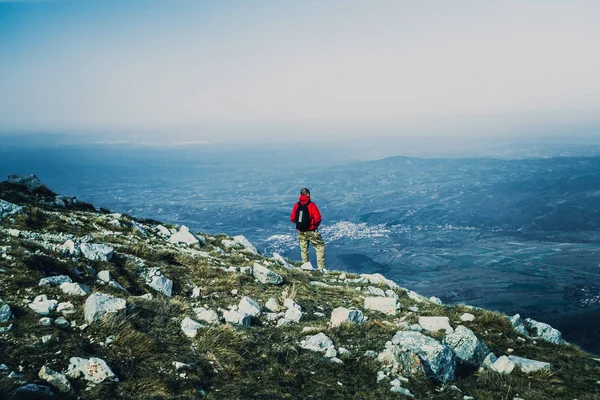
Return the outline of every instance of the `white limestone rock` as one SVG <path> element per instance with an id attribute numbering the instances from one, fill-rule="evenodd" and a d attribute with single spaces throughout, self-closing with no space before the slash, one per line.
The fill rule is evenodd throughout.
<path id="1" fill-rule="evenodd" d="M 60 317 L 55 320 L 54 319 L 54 324 L 60 328 L 66 328 L 70 327 L 70 323 L 67 319 L 63 317 Z"/>
<path id="2" fill-rule="evenodd" d="M 19 387 L 14 391 L 12 396 L 16 399 L 44 399 L 53 397 L 54 393 L 49 386 L 42 385 L 29 383 Z M 14 371 L 7 377 L 11 378 L 11 375 L 15 374 Z"/>
<path id="3" fill-rule="evenodd" d="M 442 316 L 421 316 L 418 321 L 420 326 L 424 329 L 429 331 L 434 332 L 441 330 L 445 330 L 446 334 L 454 332 L 454 329 L 450 325 L 448 317 Z"/>
<path id="4" fill-rule="evenodd" d="M 465 313 L 461 315 L 460 320 L 464 322 L 471 322 L 475 320 L 475 316 L 473 314 L 469 313 Z"/>
<path id="5" fill-rule="evenodd" d="M 261 313 L 262 309 L 259 303 L 255 300 L 245 295 L 240 301 L 238 307 L 238 312 L 244 313 L 253 317 L 257 317 Z"/>
<path id="6" fill-rule="evenodd" d="M 249 326 L 251 323 L 251 316 L 245 313 L 234 310 L 227 310 L 223 312 L 223 317 L 227 323 L 232 324 L 230 325 Z"/>
<path id="7" fill-rule="evenodd" d="M 162 293 L 168 297 L 172 297 L 173 281 L 167 278 L 162 275 L 154 275 L 149 278 L 148 285 L 155 290 Z"/>
<path id="8" fill-rule="evenodd" d="M 155 229 L 159 235 L 166 238 L 166 237 L 170 237 L 172 234 L 170 230 L 161 224 L 160 224 L 156 226 Z"/>
<path id="9" fill-rule="evenodd" d="M 80 251 L 79 245 L 78 247 L 73 240 L 69 239 L 70 240 L 65 241 L 63 245 L 62 244 L 63 251 L 72 256 L 78 255 Z"/>
<path id="10" fill-rule="evenodd" d="M 63 293 L 67 295 L 78 296 L 84 296 L 88 295 L 91 291 L 90 290 L 87 286 L 79 284 L 80 283 L 73 283 L 65 282 L 60 285 L 60 288 Z"/>
<path id="11" fill-rule="evenodd" d="M 103 359 L 93 357 L 88 359 L 73 357 L 69 359 L 70 363 L 66 374 L 68 378 L 76 379 L 82 377 L 87 381 L 94 384 L 98 384 L 106 380 L 113 381 L 118 381 L 118 379 Z"/>
<path id="12" fill-rule="evenodd" d="M 252 254 L 254 255 L 258 255 L 259 253 L 255 247 L 255 246 L 250 243 L 243 235 L 238 235 L 233 237 L 233 241 L 238 245 L 242 246 L 247 252 Z"/>
<path id="13" fill-rule="evenodd" d="M 301 265 L 301 269 L 306 271 L 310 271 L 314 270 L 314 268 L 310 261 Z"/>
<path id="14" fill-rule="evenodd" d="M 5 302 L 1 299 L 0 300 L 0 323 L 3 323 L 9 320 L 12 316 L 12 312 L 10 306 Z"/>
<path id="15" fill-rule="evenodd" d="M 47 382 L 52 386 L 56 388 L 59 392 L 64 393 L 68 393 L 72 392 L 72 387 L 66 376 L 53 370 L 44 364 L 37 375 L 43 380 Z"/>
<path id="16" fill-rule="evenodd" d="M 51 326 L 53 322 L 52 318 L 46 317 L 44 317 L 39 320 L 40 325 L 47 327 Z"/>
<path id="17" fill-rule="evenodd" d="M 124 314 L 126 309 L 126 300 L 111 295 L 99 293 L 92 293 L 86 300 L 84 306 L 84 318 L 87 323 L 91 323 L 99 320 L 109 314 Z"/>
<path id="18" fill-rule="evenodd" d="M 424 303 L 429 302 L 426 298 L 411 290 L 406 290 L 406 292 L 409 298 L 414 301 L 418 303 Z"/>
<path id="19" fill-rule="evenodd" d="M 286 298 L 284 301 L 284 307 L 288 309 L 293 308 L 297 309 L 301 311 L 302 309 L 302 307 L 297 303 L 293 300 L 289 298 Z"/>
<path id="20" fill-rule="evenodd" d="M 390 315 L 394 315 L 399 308 L 400 308 L 400 304 L 397 299 L 393 298 L 381 297 L 366 297 L 364 301 L 364 308 L 368 310 L 372 310 L 381 312 Z"/>
<path id="21" fill-rule="evenodd" d="M 551 368 L 551 364 L 547 362 L 543 362 L 539 361 L 511 355 L 507 356 L 511 362 L 515 364 L 516 367 L 520 368 L 522 372 L 526 373 L 530 373 L 538 371 L 545 369 L 549 370 Z"/>
<path id="22" fill-rule="evenodd" d="M 70 277 L 66 275 L 60 275 L 56 276 L 46 277 L 39 280 L 38 286 L 59 286 L 64 283 L 72 283 L 72 281 Z"/>
<path id="23" fill-rule="evenodd" d="M 515 366 L 515 364 L 509 359 L 510 358 L 504 355 L 500 357 L 490 366 L 490 370 L 503 374 L 509 374 L 514 370 Z"/>
<path id="24" fill-rule="evenodd" d="M 61 313 L 64 315 L 69 315 L 75 313 L 75 309 L 73 304 L 70 302 L 62 302 L 57 305 L 56 311 Z"/>
<path id="25" fill-rule="evenodd" d="M 438 297 L 432 296 L 429 299 L 430 302 L 437 305 L 443 305 L 443 302 Z"/>
<path id="26" fill-rule="evenodd" d="M 23 211 L 23 207 L 13 204 L 4 200 L 0 199 L 0 220 L 6 217 L 19 213 Z"/>
<path id="27" fill-rule="evenodd" d="M 526 318 L 525 322 L 528 329 L 531 337 L 541 339 L 547 341 L 551 343 L 560 344 L 564 343 L 561 332 L 547 324 L 540 322 L 534 320 L 530 318 Z"/>
<path id="28" fill-rule="evenodd" d="M 204 325 L 196 321 L 195 321 L 188 317 L 187 317 L 182 320 L 182 321 L 180 326 L 184 334 L 189 337 L 192 338 L 196 337 L 197 333 L 200 328 L 204 327 Z"/>
<path id="29" fill-rule="evenodd" d="M 428 336 L 426 336 L 418 332 L 398 331 L 391 340 L 387 342 L 384 350 L 379 354 L 378 359 L 384 366 L 392 369 L 396 374 L 400 374 L 404 376 L 413 376 L 422 374 L 431 379 L 441 382 L 448 382 L 454 380 L 456 365 L 455 355 L 451 348 Z"/>
<path id="30" fill-rule="evenodd" d="M 112 279 L 110 272 L 106 270 L 104 270 L 99 272 L 98 271 L 97 277 L 100 281 L 105 283 L 109 283 Z"/>
<path id="31" fill-rule="evenodd" d="M 301 341 L 300 346 L 304 349 L 312 351 L 325 353 L 329 348 L 334 347 L 333 341 L 326 335 L 322 332 L 315 335 L 308 336 L 303 340 Z"/>
<path id="32" fill-rule="evenodd" d="M 56 309 L 58 304 L 58 300 L 49 300 L 46 295 L 40 295 L 35 298 L 33 302 L 28 304 L 28 307 L 38 314 L 43 315 L 48 315 Z"/>
<path id="33" fill-rule="evenodd" d="M 82 243 L 79 248 L 84 257 L 89 260 L 94 261 L 108 262 L 112 257 L 114 253 L 114 249 L 110 246 L 104 244 Z"/>
<path id="34" fill-rule="evenodd" d="M 385 296 L 388 297 L 394 298 L 398 299 L 399 297 L 394 290 L 389 289 L 385 291 Z"/>
<path id="35" fill-rule="evenodd" d="M 266 302 L 265 306 L 268 310 L 274 313 L 275 313 L 279 312 L 280 308 L 280 306 L 276 298 L 272 297 Z"/>
<path id="36" fill-rule="evenodd" d="M 374 274 L 361 274 L 360 277 L 370 283 L 376 285 L 380 284 L 384 284 L 388 286 L 388 288 L 393 290 L 399 288 L 399 286 L 394 282 L 393 281 L 386 278 L 382 275 L 378 273 Z"/>
<path id="37" fill-rule="evenodd" d="M 340 325 L 344 323 L 358 324 L 363 322 L 364 318 L 363 312 L 357 309 L 350 309 L 343 307 L 338 307 L 332 311 L 330 322 L 332 328 Z"/>
<path id="38" fill-rule="evenodd" d="M 481 368 L 486 369 L 490 369 L 493 363 L 498 359 L 496 355 L 492 352 L 490 352 L 484 359 L 481 365 Z"/>
<path id="39" fill-rule="evenodd" d="M 480 365 L 485 358 L 489 354 L 489 350 L 486 345 L 477 338 L 473 331 L 460 324 L 454 332 L 447 334 L 442 342 L 452 348 L 458 361 L 463 364 L 476 366 Z"/>
<path id="40" fill-rule="evenodd" d="M 264 284 L 273 284 L 277 285 L 282 283 L 283 279 L 280 275 L 261 265 L 262 264 L 255 263 L 253 266 L 253 276 L 260 282 Z"/>
<path id="41" fill-rule="evenodd" d="M 302 316 L 302 312 L 299 309 L 295 308 L 288 308 L 286 312 L 285 311 L 285 316 L 284 318 L 292 322 L 293 323 L 295 323 L 299 322 Z"/>
<path id="42" fill-rule="evenodd" d="M 216 311 L 202 307 L 197 308 L 193 309 L 196 319 L 199 321 L 205 322 L 209 324 L 216 325 L 220 323 L 219 317 Z"/>
<path id="43" fill-rule="evenodd" d="M 280 264 L 284 266 L 285 268 L 290 269 L 294 269 L 295 267 L 287 262 L 281 255 L 277 253 L 273 253 L 273 257 L 272 258 Z"/>
<path id="44" fill-rule="evenodd" d="M 202 240 L 197 236 L 191 232 L 187 226 L 182 225 L 179 231 L 171 235 L 168 241 L 174 244 L 182 244 L 188 246 L 204 243 L 203 238 Z"/>
<path id="45" fill-rule="evenodd" d="M 520 316 L 520 314 L 516 314 L 509 318 L 509 321 L 513 327 L 520 335 L 529 336 L 529 332 L 527 330 L 523 321 Z"/>
<path id="46" fill-rule="evenodd" d="M 367 286 L 367 291 L 371 296 L 386 297 L 385 292 L 381 289 L 373 286 L 369 286 L 368 288 Z"/>

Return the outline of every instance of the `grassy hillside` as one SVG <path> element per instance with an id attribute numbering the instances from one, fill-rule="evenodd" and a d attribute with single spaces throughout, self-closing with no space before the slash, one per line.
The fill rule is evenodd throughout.
<path id="1" fill-rule="evenodd" d="M 455 380 L 443 384 L 418 373 L 401 383 L 417 399 L 514 399 L 600 399 L 600 362 L 573 345 L 559 345 L 521 336 L 514 330 L 505 315 L 471 307 L 439 305 L 399 287 L 392 289 L 385 283 L 372 283 L 367 278 L 334 270 L 328 273 L 301 270 L 296 263 L 286 266 L 274 259 L 257 253 L 230 237 L 195 234 L 198 244 L 171 243 L 168 236 L 180 228 L 168 225 L 169 235 L 154 221 L 136 219 L 68 199 L 57 201 L 56 195 L 43 186 L 31 190 L 23 185 L 0 182 L 0 198 L 24 209 L 0 219 L 0 299 L 10 307 L 12 317 L 0 325 L 0 368 L 0 398 L 46 398 L 40 394 L 32 395 L 16 390 L 31 382 L 49 387 L 56 398 L 101 399 L 385 399 L 408 398 L 404 394 L 392 392 L 390 382 L 396 377 L 385 370 L 377 356 L 396 332 L 418 322 L 420 316 L 448 316 L 451 326 L 466 325 L 496 355 L 512 354 L 551 363 L 551 368 L 528 374 L 517 369 L 509 374 L 458 366 Z M 91 384 L 81 378 L 68 378 L 72 391 L 59 392 L 57 384 L 48 383 L 38 375 L 43 366 L 64 374 L 72 357 L 103 359 L 118 379 Z M 97 321 L 87 322 L 83 306 L 91 293 L 104 293 L 127 301 L 124 311 L 108 314 Z M 224 322 L 224 312 L 239 304 L 244 295 L 256 300 L 264 309 L 245 327 Z M 374 288 L 392 292 L 401 305 L 399 312 L 389 314 L 365 309 L 365 299 Z M 321 331 L 333 341 L 341 364 L 322 354 L 302 348 L 301 342 Z M 273 297 L 282 308 L 286 299 L 292 299 L 303 309 L 299 322 L 277 325 L 282 316 L 263 307 Z M 115 250 L 108 261 L 88 259 L 82 253 L 69 251 L 68 240 L 77 245 L 88 243 L 108 245 Z M 194 338 L 185 334 L 181 325 L 185 317 L 196 319 L 199 306 L 216 312 L 220 320 L 198 328 Z M 74 307 L 48 313 L 49 326 L 39 323 L 43 317 L 29 306 L 39 294 Z M 365 322 L 330 327 L 330 315 L 337 306 L 363 310 Z M 41 278 L 65 276 L 89 289 L 85 295 L 67 294 L 59 286 L 39 286 Z M 263 283 L 250 272 L 257 262 L 284 278 L 280 284 Z M 172 283 L 172 289 L 161 292 L 150 285 L 151 275 L 156 273 Z M 443 341 L 444 330 L 423 333 Z M 111 284 L 99 278 L 101 271 L 109 271 Z M 465 312 L 474 315 L 475 320 L 463 322 L 460 318 Z M 378 382 L 378 371 L 386 375 Z"/>

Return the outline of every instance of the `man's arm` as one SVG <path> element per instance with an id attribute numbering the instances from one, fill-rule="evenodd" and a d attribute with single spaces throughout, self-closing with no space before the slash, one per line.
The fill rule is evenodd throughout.
<path id="1" fill-rule="evenodd" d="M 295 203 L 291 213 L 290 220 L 292 222 L 296 222 L 296 215 L 297 211 L 298 203 Z"/>
<path id="2" fill-rule="evenodd" d="M 312 203 L 311 204 L 312 206 L 310 212 L 311 218 L 313 221 L 314 226 L 317 227 L 320 225 L 322 218 L 321 214 L 316 204 Z"/>

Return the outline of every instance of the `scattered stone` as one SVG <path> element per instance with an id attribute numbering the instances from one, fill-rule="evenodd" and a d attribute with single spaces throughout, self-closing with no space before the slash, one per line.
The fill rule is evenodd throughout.
<path id="1" fill-rule="evenodd" d="M 396 292 L 390 289 L 389 289 L 385 291 L 385 296 L 388 297 L 394 298 L 398 299 L 399 297 L 396 293 Z"/>
<path id="2" fill-rule="evenodd" d="M 56 311 L 62 313 L 63 315 L 67 315 L 75 313 L 74 305 L 70 302 L 63 302 L 59 303 L 56 309 Z"/>
<path id="3" fill-rule="evenodd" d="M 192 298 L 197 298 L 201 296 L 202 287 L 195 286 L 192 291 L 191 299 Z"/>
<path id="4" fill-rule="evenodd" d="M 492 364 L 497 360 L 497 356 L 492 352 L 490 352 L 484 359 L 481 365 L 482 368 L 486 369 L 490 369 Z"/>
<path id="5" fill-rule="evenodd" d="M 99 272 L 98 272 L 97 276 L 99 280 L 105 283 L 109 283 L 112 280 L 110 272 L 106 270 L 104 270 Z"/>
<path id="6" fill-rule="evenodd" d="M 541 339 L 547 341 L 551 343 L 560 344 L 564 343 L 561 332 L 547 324 L 540 322 L 534 320 L 528 317 L 525 321 L 531 337 Z"/>
<path id="7" fill-rule="evenodd" d="M 254 255 L 259 255 L 259 253 L 255 247 L 255 246 L 250 243 L 243 235 L 238 235 L 233 237 L 233 240 L 235 244 L 240 245 L 248 252 Z"/>
<path id="8" fill-rule="evenodd" d="M 475 320 L 475 316 L 473 314 L 469 313 L 465 313 L 461 315 L 460 320 L 464 322 L 471 322 Z"/>
<path id="9" fill-rule="evenodd" d="M 478 339 L 472 330 L 461 325 L 459 325 L 454 332 L 447 334 L 442 342 L 452 348 L 458 361 L 463 364 L 476 366 L 480 365 L 485 358 L 489 354 L 489 350 L 485 344 Z"/>
<path id="10" fill-rule="evenodd" d="M 431 379 L 441 382 L 446 382 L 454 380 L 456 363 L 454 354 L 451 348 L 430 337 L 424 335 L 418 332 L 398 331 L 391 340 L 387 342 L 384 350 L 379 354 L 378 359 L 384 366 L 391 367 L 394 372 L 406 376 L 414 376 L 418 374 L 422 374 Z"/>
<path id="11" fill-rule="evenodd" d="M 39 322 L 42 326 L 47 327 L 51 326 L 53 322 L 52 318 L 46 317 L 44 317 L 40 319 Z"/>
<path id="12" fill-rule="evenodd" d="M 419 308 L 416 306 L 411 306 L 407 308 L 408 310 L 412 312 L 417 313 L 419 312 Z"/>
<path id="13" fill-rule="evenodd" d="M 66 328 L 70 327 L 70 322 L 66 319 L 63 317 L 58 317 L 54 322 L 54 324 L 60 328 Z"/>
<path id="14" fill-rule="evenodd" d="M 105 380 L 118 381 L 118 379 L 107 365 L 105 361 L 99 358 L 94 358 L 86 359 L 77 357 L 70 358 L 70 363 L 66 376 L 73 379 L 76 379 L 82 376 L 86 381 L 96 384 L 103 382 Z"/>
<path id="15" fill-rule="evenodd" d="M 431 296 L 429 299 L 430 302 L 437 305 L 443 305 L 443 302 L 438 298 L 434 296 Z"/>
<path id="16" fill-rule="evenodd" d="M 28 304 L 28 307 L 38 314 L 44 315 L 48 315 L 55 310 L 59 302 L 55 300 L 48 300 L 47 295 L 40 295 L 35 298 L 33 302 Z"/>
<path id="17" fill-rule="evenodd" d="M 450 325 L 448 317 L 442 316 L 420 316 L 419 319 L 419 325 L 424 329 L 429 331 L 434 332 L 441 330 L 445 330 L 446 333 L 451 333 L 455 331 Z"/>
<path id="18" fill-rule="evenodd" d="M 10 306 L 5 302 L 1 299 L 0 300 L 0 323 L 3 323 L 9 320 L 12 316 L 12 312 Z"/>
<path id="19" fill-rule="evenodd" d="M 502 356 L 498 358 L 497 359 L 490 367 L 491 370 L 502 374 L 509 374 L 514 370 L 515 366 L 515 364 L 506 356 Z"/>
<path id="20" fill-rule="evenodd" d="M 217 312 L 213 310 L 204 308 L 205 307 L 201 307 L 199 308 L 194 308 L 193 310 L 195 314 L 196 319 L 200 321 L 215 325 L 220 323 L 220 321 Z"/>
<path id="21" fill-rule="evenodd" d="M 364 319 L 364 316 L 362 311 L 355 309 L 350 309 L 343 307 L 338 307 L 332 311 L 330 322 L 332 328 L 340 325 L 347 322 L 353 324 L 362 323 Z"/>
<path id="22" fill-rule="evenodd" d="M 344 364 L 344 362 L 340 359 L 336 357 L 332 357 L 331 359 L 330 357 L 330 362 L 338 364 Z"/>
<path id="23" fill-rule="evenodd" d="M 43 365 L 38 374 L 40 378 L 56 388 L 59 392 L 64 393 L 68 393 L 72 392 L 72 387 L 66 376 L 53 370 L 49 366 Z"/>
<path id="24" fill-rule="evenodd" d="M 299 322 L 302 316 L 302 312 L 299 309 L 295 308 L 288 308 L 285 314 L 285 318 L 293 323 L 295 323 Z"/>
<path id="25" fill-rule="evenodd" d="M 394 290 L 400 287 L 394 282 L 393 281 L 386 278 L 382 275 L 378 273 L 374 274 L 361 274 L 360 277 L 361 278 L 374 285 L 377 285 L 382 284 L 387 285 L 390 289 Z"/>
<path id="26" fill-rule="evenodd" d="M 274 313 L 275 313 L 279 312 L 280 308 L 280 306 L 278 303 L 276 298 L 272 297 L 266 302 L 265 306 L 268 310 Z"/>
<path id="27" fill-rule="evenodd" d="M 69 239 L 70 240 L 65 241 L 63 245 L 62 246 L 65 252 L 68 254 L 72 256 L 78 255 L 80 251 L 79 247 L 77 246 L 76 245 L 74 241 Z"/>
<path id="28" fill-rule="evenodd" d="M 52 335 L 45 335 L 41 337 L 41 340 L 43 344 L 45 344 L 51 340 L 52 339 Z"/>
<path id="29" fill-rule="evenodd" d="M 192 338 L 196 337 L 197 333 L 197 332 L 200 328 L 204 327 L 204 325 L 196 321 L 195 321 L 188 317 L 187 317 L 182 320 L 181 324 L 181 328 L 184 334 L 189 337 Z"/>
<path id="30" fill-rule="evenodd" d="M 161 224 L 160 224 L 155 227 L 155 228 L 159 235 L 163 236 L 164 237 L 170 237 L 172 233 L 170 230 Z"/>
<path id="31" fill-rule="evenodd" d="M 55 276 L 43 278 L 39 280 L 38 286 L 59 286 L 64 283 L 72 283 L 72 281 L 70 277 L 66 275 L 57 275 L 59 276 Z"/>
<path id="32" fill-rule="evenodd" d="M 343 347 L 339 347 L 338 350 L 338 355 L 340 355 L 341 356 L 350 354 L 350 351 L 347 349 Z"/>
<path id="33" fill-rule="evenodd" d="M 290 269 L 294 269 L 295 267 L 287 262 L 281 255 L 277 253 L 273 253 L 273 257 L 272 258 L 280 264 L 284 266 L 285 268 Z"/>
<path id="34" fill-rule="evenodd" d="M 29 383 L 20 387 L 13 392 L 13 397 L 16 399 L 22 399 L 20 398 L 29 399 L 29 398 L 36 399 L 42 399 L 48 397 L 53 397 L 54 393 L 49 386 L 42 385 Z"/>
<path id="35" fill-rule="evenodd" d="M 184 225 L 182 225 L 179 231 L 171 235 L 168 241 L 174 244 L 183 244 L 189 246 L 201 243 L 201 239 L 197 236 L 195 234 L 191 233 L 188 227 Z"/>
<path id="36" fill-rule="evenodd" d="M 147 281 L 148 285 L 155 290 L 162 293 L 168 297 L 172 296 L 173 281 L 161 275 L 159 270 L 157 275 L 156 273 L 152 276 L 148 276 Z"/>
<path id="37" fill-rule="evenodd" d="M 84 296 L 88 295 L 91 291 L 90 290 L 87 286 L 79 284 L 80 283 L 71 283 L 65 282 L 60 285 L 60 288 L 63 293 L 67 295 L 78 296 Z"/>
<path id="38" fill-rule="evenodd" d="M 185 363 L 179 362 L 172 362 L 172 364 L 177 372 L 191 369 L 191 365 Z"/>
<path id="39" fill-rule="evenodd" d="M 300 268 L 303 270 L 310 271 L 314 270 L 314 268 L 310 261 L 303 264 L 302 264 Z"/>
<path id="40" fill-rule="evenodd" d="M 260 282 L 264 284 L 273 284 L 277 285 L 282 283 L 283 279 L 280 275 L 261 265 L 256 262 L 253 267 L 253 274 L 256 279 Z"/>
<path id="41" fill-rule="evenodd" d="M 364 356 L 368 357 L 375 358 L 378 356 L 378 352 L 371 350 L 367 350 L 366 352 L 365 350 Z"/>
<path id="42" fill-rule="evenodd" d="M 114 253 L 114 249 L 108 245 L 100 244 L 87 243 L 83 243 L 79 246 L 81 252 L 86 259 L 93 261 L 97 261 L 106 262 L 110 261 Z"/>
<path id="43" fill-rule="evenodd" d="M 301 341 L 300 346 L 304 349 L 317 352 L 321 352 L 325 353 L 330 348 L 335 346 L 332 341 L 328 336 L 323 333 L 318 333 L 318 334 L 306 337 L 306 339 Z"/>
<path id="44" fill-rule="evenodd" d="M 223 312 L 223 317 L 227 323 L 234 325 L 249 326 L 251 322 L 251 316 L 245 313 L 233 310 L 227 310 Z"/>
<path id="45" fill-rule="evenodd" d="M 387 314 L 395 314 L 399 307 L 399 303 L 397 299 L 393 298 L 379 297 L 366 297 L 364 301 L 364 308 L 370 310 L 378 311 Z"/>
<path id="46" fill-rule="evenodd" d="M 415 396 L 409 390 L 398 385 L 394 385 L 391 387 L 391 391 L 395 393 L 401 394 L 410 398 L 415 398 Z"/>
<path id="47" fill-rule="evenodd" d="M 126 300 L 110 295 L 99 293 L 92 293 L 86 300 L 84 307 L 84 315 L 86 323 L 91 323 L 99 320 L 109 314 L 124 314 L 126 309 Z"/>
<path id="48" fill-rule="evenodd" d="M 544 369 L 550 369 L 551 363 L 538 361 L 516 356 L 510 355 L 508 357 L 511 362 L 515 364 L 516 367 L 520 368 L 522 372 L 526 373 L 530 373 L 538 371 Z"/>
<path id="49" fill-rule="evenodd" d="M 382 289 L 372 286 L 368 286 L 367 289 L 367 291 L 371 296 L 386 297 L 385 293 Z"/>
<path id="50" fill-rule="evenodd" d="M 3 334 L 9 332 L 12 328 L 12 326 L 14 325 L 10 324 L 4 327 L 0 327 L 0 334 Z"/>
<path id="51" fill-rule="evenodd" d="M 523 321 L 520 316 L 520 314 L 516 314 L 509 318 L 509 321 L 513 327 L 517 332 L 518 333 L 525 336 L 529 336 L 529 332 L 527 330 Z"/>
<path id="52" fill-rule="evenodd" d="M 232 289 L 230 292 L 231 295 L 233 296 L 237 296 L 238 292 L 239 293 L 238 289 Z"/>
<path id="53" fill-rule="evenodd" d="M 308 283 L 311 284 L 309 285 L 315 286 L 328 288 L 332 286 L 328 284 L 320 281 L 312 281 Z"/>
<path id="54" fill-rule="evenodd" d="M 244 313 L 253 317 L 257 317 L 261 312 L 261 307 L 259 303 L 255 300 L 245 295 L 240 301 L 238 307 L 238 312 Z"/>
<path id="55" fill-rule="evenodd" d="M 253 268 L 250 266 L 242 266 L 244 267 L 240 267 L 240 273 L 243 274 L 248 275 L 252 275 L 253 273 Z"/>
<path id="56" fill-rule="evenodd" d="M 409 298 L 418 303 L 424 303 L 429 301 L 424 297 L 411 290 L 406 290 L 406 292 Z"/>

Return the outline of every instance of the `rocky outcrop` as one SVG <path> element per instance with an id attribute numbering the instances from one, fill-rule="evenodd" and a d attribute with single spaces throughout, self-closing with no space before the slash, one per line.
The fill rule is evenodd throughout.
<path id="1" fill-rule="evenodd" d="M 428 378 L 441 382 L 448 382 L 454 380 L 455 376 L 456 361 L 454 353 L 451 348 L 430 337 L 417 332 L 405 331 L 398 331 L 391 340 L 387 342 L 383 351 L 379 354 L 378 359 L 383 365 L 391 368 L 395 372 L 405 376 L 411 376 L 422 374 Z"/>
<path id="2" fill-rule="evenodd" d="M 114 253 L 114 249 L 110 246 L 102 244 L 82 243 L 79 247 L 82 255 L 89 260 L 93 261 L 97 261 L 106 262 L 110 261 Z"/>
<path id="3" fill-rule="evenodd" d="M 255 246 L 250 243 L 243 235 L 233 236 L 232 240 L 225 239 L 221 241 L 224 247 L 228 248 L 241 247 L 245 251 L 249 253 L 254 255 L 258 255 L 259 253 L 255 247 Z"/>
<path id="4" fill-rule="evenodd" d="M 260 282 L 264 284 L 272 284 L 277 285 L 282 283 L 283 279 L 280 275 L 261 265 L 262 264 L 255 263 L 253 266 L 253 276 Z"/>
<path id="5" fill-rule="evenodd" d="M 22 212 L 23 208 L 24 207 L 22 207 L 0 199 L 0 220 L 6 217 Z"/>
<path id="6" fill-rule="evenodd" d="M 37 176 L 33 174 L 25 175 L 18 175 L 14 174 L 12 175 L 8 175 L 8 182 L 13 184 L 17 184 L 26 186 L 28 190 L 32 191 L 39 188 L 43 185 Z"/>
<path id="7" fill-rule="evenodd" d="M 527 327 L 530 333 L 530 337 L 537 338 L 556 344 L 562 344 L 564 343 L 561 332 L 549 325 L 548 324 L 536 321 L 528 317 L 525 321 Z"/>
<path id="8" fill-rule="evenodd" d="M 345 323 L 357 324 L 363 322 L 364 318 L 362 311 L 355 309 L 350 309 L 343 307 L 339 307 L 332 310 L 330 321 L 332 329 L 333 328 Z"/>
<path id="9" fill-rule="evenodd" d="M 509 321 L 517 333 L 524 336 L 529 336 L 529 333 L 526 328 L 524 323 L 519 314 L 516 314 L 509 318 Z"/>
<path id="10" fill-rule="evenodd" d="M 183 225 L 178 232 L 172 234 L 168 240 L 170 243 L 177 244 L 182 244 L 188 246 L 199 244 L 205 242 L 197 236 L 191 232 L 187 226 Z"/>
<path id="11" fill-rule="evenodd" d="M 188 317 L 187 317 L 182 320 L 181 324 L 181 328 L 184 334 L 190 338 L 193 338 L 197 336 L 197 334 L 198 330 L 205 326 L 204 325 L 196 321 L 195 321 Z"/>
<path id="12" fill-rule="evenodd" d="M 447 334 L 442 342 L 449 346 L 453 350 L 458 362 L 469 365 L 478 366 L 482 363 L 485 358 L 489 353 L 489 350 L 485 344 L 479 340 L 472 330 L 469 329 L 462 325 L 459 325 L 454 332 Z"/>

